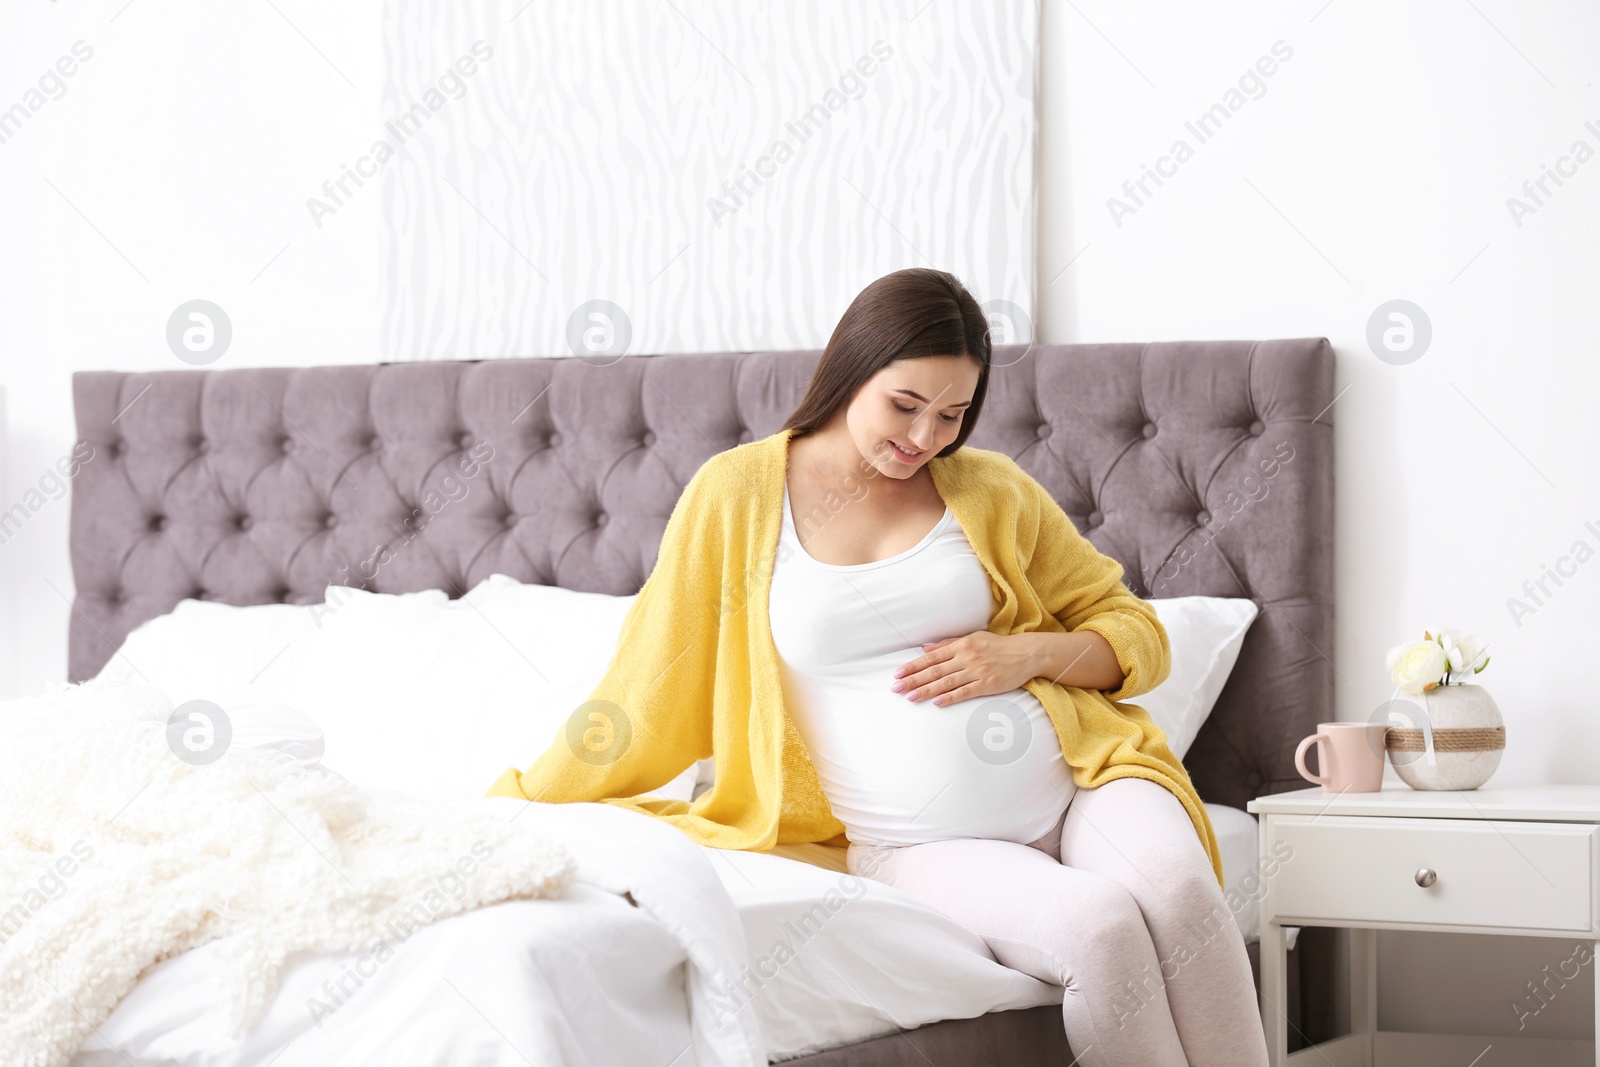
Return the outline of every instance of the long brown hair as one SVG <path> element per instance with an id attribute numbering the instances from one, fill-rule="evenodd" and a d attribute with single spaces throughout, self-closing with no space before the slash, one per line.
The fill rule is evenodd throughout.
<path id="1" fill-rule="evenodd" d="M 991 363 L 990 327 L 975 299 L 958 279 L 946 272 L 925 268 L 906 268 L 881 277 L 861 291 L 840 319 L 817 365 L 804 398 L 780 429 L 793 429 L 797 437 L 818 430 L 853 399 L 861 385 L 896 359 L 965 354 L 981 367 L 976 389 L 957 438 L 937 455 L 946 456 L 960 448 L 975 427 L 983 405 Z"/>

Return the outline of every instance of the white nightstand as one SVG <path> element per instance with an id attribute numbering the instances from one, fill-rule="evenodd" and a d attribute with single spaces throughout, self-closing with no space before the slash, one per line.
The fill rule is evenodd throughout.
<path id="1" fill-rule="evenodd" d="M 1437 1062 L 1467 1067 L 1492 1043 L 1495 1053 L 1481 1065 L 1600 1066 L 1600 1043 L 1492 1035 L 1403 1033 L 1377 1030 L 1376 929 L 1394 929 L 1551 937 L 1600 956 L 1600 900 L 1600 785 L 1495 786 L 1492 782 L 1471 792 L 1425 792 L 1390 783 L 1377 793 L 1326 794 L 1320 786 L 1259 798 L 1246 805 L 1259 819 L 1262 868 L 1261 943 L 1262 1014 L 1273 1066 L 1314 1063 L 1323 1067 L 1410 1067 Z M 1285 926 L 1350 927 L 1351 1034 L 1287 1054 Z M 1600 1020 L 1600 986 L 1597 982 L 1596 1015 Z"/>

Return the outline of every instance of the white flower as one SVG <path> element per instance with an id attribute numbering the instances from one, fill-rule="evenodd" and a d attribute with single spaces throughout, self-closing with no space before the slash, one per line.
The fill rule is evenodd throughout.
<path id="1" fill-rule="evenodd" d="M 1478 672 L 1488 660 L 1483 642 L 1470 633 L 1460 633 L 1455 630 L 1439 630 L 1438 635 L 1438 647 L 1445 649 L 1445 659 L 1450 662 L 1450 672 L 1465 675 Z"/>
<path id="2" fill-rule="evenodd" d="M 1445 651 L 1437 641 L 1425 638 L 1401 644 L 1391 649 L 1387 656 L 1387 668 L 1394 683 L 1407 693 L 1418 694 L 1439 683 L 1445 674 L 1448 665 Z"/>
<path id="3" fill-rule="evenodd" d="M 1474 635 L 1463 635 L 1454 629 L 1446 629 L 1439 632 L 1438 642 L 1446 657 L 1448 670 L 1451 676 L 1450 681 L 1456 684 L 1467 677 L 1482 670 L 1488 660 L 1485 643 Z"/>

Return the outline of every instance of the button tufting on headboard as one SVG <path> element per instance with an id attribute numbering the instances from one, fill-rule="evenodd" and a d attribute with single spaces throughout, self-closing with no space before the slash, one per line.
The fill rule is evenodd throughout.
<path id="1" fill-rule="evenodd" d="M 800 400 L 820 352 L 793 352 L 624 357 L 601 367 L 575 358 L 75 375 L 77 434 L 112 460 L 86 463 L 73 482 L 71 555 L 78 594 L 70 626 L 70 677 L 93 676 L 132 629 L 189 594 L 234 603 L 321 603 L 328 582 L 393 593 L 437 588 L 457 597 L 493 572 L 580 590 L 634 594 L 652 569 L 662 532 L 683 486 L 714 450 L 772 434 Z M 1323 340 L 1005 347 L 996 351 L 989 393 L 969 445 L 1011 454 L 1124 570 L 1124 582 L 1140 596 L 1249 596 L 1262 606 L 1224 692 L 1184 761 L 1203 798 L 1242 807 L 1251 796 L 1303 785 L 1293 767 L 1294 742 L 1332 717 L 1332 351 Z"/>

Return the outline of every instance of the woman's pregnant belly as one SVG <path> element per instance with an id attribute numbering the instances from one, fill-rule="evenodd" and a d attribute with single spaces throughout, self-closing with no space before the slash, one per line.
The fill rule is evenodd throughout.
<path id="1" fill-rule="evenodd" d="M 1065 810 L 1075 788 L 1052 722 L 1040 701 L 1023 688 L 936 706 L 927 697 L 915 702 L 889 690 L 895 670 L 921 655 L 921 647 L 910 647 L 835 665 L 824 671 L 800 671 L 783 664 L 786 688 L 799 706 L 790 708 L 834 813 L 853 842 L 900 846 L 954 838 L 979 838 L 1031 842 L 1047 833 Z"/>

